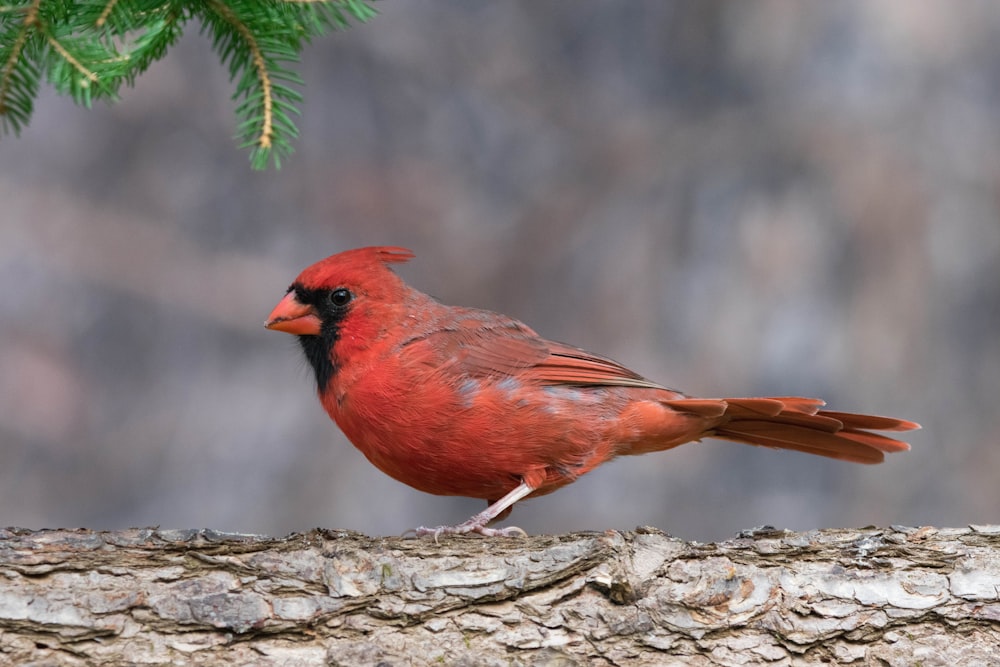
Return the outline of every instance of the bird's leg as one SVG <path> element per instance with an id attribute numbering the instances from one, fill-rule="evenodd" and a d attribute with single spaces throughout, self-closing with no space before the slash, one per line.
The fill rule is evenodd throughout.
<path id="1" fill-rule="evenodd" d="M 519 536 L 526 537 L 526 532 L 517 527 L 491 528 L 487 527 L 489 523 L 515 503 L 536 490 L 526 482 L 522 480 L 520 485 L 500 499 L 466 521 L 455 526 L 440 526 L 433 528 L 419 527 L 406 532 L 418 537 L 432 535 L 436 539 L 443 534 L 459 534 L 477 533 L 489 537 L 503 536 L 508 537 Z"/>

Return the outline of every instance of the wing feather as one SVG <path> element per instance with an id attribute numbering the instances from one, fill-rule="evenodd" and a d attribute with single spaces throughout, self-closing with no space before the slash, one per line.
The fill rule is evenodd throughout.
<path id="1" fill-rule="evenodd" d="M 446 326 L 413 337 L 404 344 L 411 359 L 437 367 L 448 367 L 468 377 L 505 377 L 514 376 L 543 385 L 618 386 L 664 389 L 611 359 L 562 343 L 546 340 L 521 322 L 492 313 L 467 309 L 463 317 L 453 320 Z"/>

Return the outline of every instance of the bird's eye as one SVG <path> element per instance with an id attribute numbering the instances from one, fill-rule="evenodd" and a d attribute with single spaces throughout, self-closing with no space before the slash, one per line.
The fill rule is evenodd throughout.
<path id="1" fill-rule="evenodd" d="M 338 309 L 346 307 L 353 297 L 352 293 L 347 288 L 339 288 L 330 292 L 328 299 L 331 306 Z"/>

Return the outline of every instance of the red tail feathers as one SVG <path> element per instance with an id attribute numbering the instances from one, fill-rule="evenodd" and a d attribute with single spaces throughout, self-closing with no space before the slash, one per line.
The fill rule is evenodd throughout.
<path id="1" fill-rule="evenodd" d="M 705 433 L 706 436 L 766 447 L 799 451 L 842 460 L 870 464 L 883 462 L 884 454 L 909 450 L 909 444 L 871 431 L 906 431 L 920 428 L 918 424 L 904 420 L 878 416 L 819 410 L 824 402 L 817 399 L 794 397 L 770 397 L 766 398 L 723 398 L 726 405 L 724 421 Z"/>

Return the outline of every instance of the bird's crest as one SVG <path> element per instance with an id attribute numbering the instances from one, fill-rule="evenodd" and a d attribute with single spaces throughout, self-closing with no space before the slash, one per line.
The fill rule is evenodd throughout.
<path id="1" fill-rule="evenodd" d="M 340 276 L 358 274 L 366 274 L 379 269 L 387 269 L 389 264 L 403 263 L 414 257 L 414 253 L 406 248 L 390 246 L 376 246 L 349 250 L 333 255 L 314 264 L 303 271 L 296 282 L 309 286 L 325 285 Z"/>

